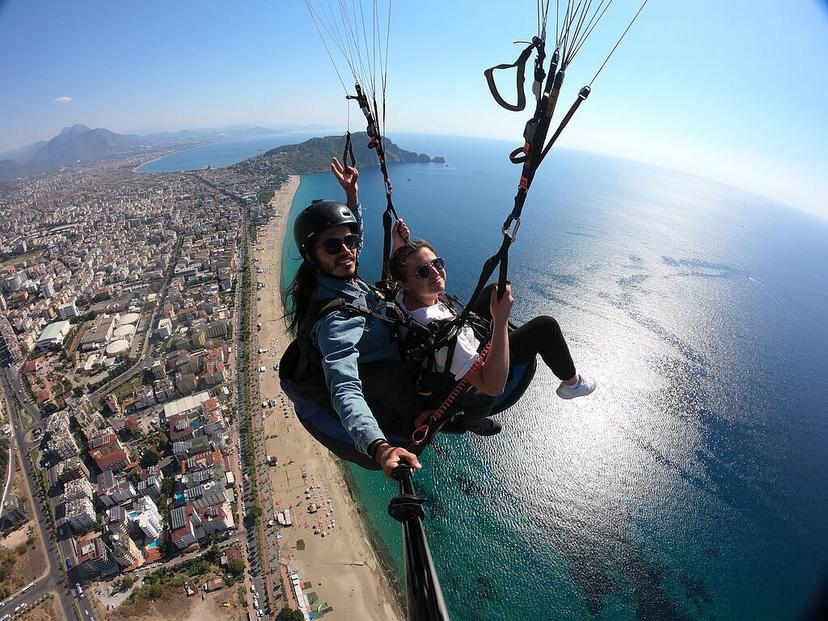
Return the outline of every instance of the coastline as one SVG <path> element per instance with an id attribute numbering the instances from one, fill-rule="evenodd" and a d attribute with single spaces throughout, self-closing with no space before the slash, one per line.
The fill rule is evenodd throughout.
<path id="1" fill-rule="evenodd" d="M 140 170 L 144 166 L 152 163 L 162 159 L 171 154 L 167 153 L 146 161 L 140 163 L 131 169 L 131 172 L 138 174 L 153 174 L 151 173 L 147 173 Z"/>
<path id="2" fill-rule="evenodd" d="M 143 161 L 138 164 L 131 169 L 131 172 L 137 174 L 164 174 L 148 171 L 140 171 L 141 168 L 147 165 L 165 158 L 181 151 L 173 149 L 163 152 L 149 160 Z M 182 173 L 191 172 L 189 171 L 177 171 Z"/>
<path id="3" fill-rule="evenodd" d="M 337 619 L 369 618 L 381 621 L 398 621 L 404 617 L 400 605 L 401 597 L 390 560 L 383 557 L 382 546 L 365 521 L 364 512 L 352 488 L 345 466 L 311 437 L 297 420 L 290 402 L 280 389 L 277 374 L 273 369 L 291 340 L 282 320 L 283 312 L 280 295 L 282 245 L 285 241 L 285 228 L 300 179 L 292 175 L 275 194 L 270 204 L 279 215 L 258 229 L 256 243 L 252 250 L 257 280 L 265 285 L 259 292 L 257 321 L 262 326 L 258 333 L 259 362 L 267 371 L 260 373 L 260 392 L 263 400 L 275 399 L 277 405 L 260 410 L 264 420 L 266 452 L 277 459 L 279 466 L 270 467 L 272 506 L 263 507 L 266 518 L 290 507 L 295 525 L 281 529 L 279 565 L 298 572 L 301 581 L 311 581 L 311 588 L 304 593 L 316 592 L 319 603 L 326 602 L 334 609 L 324 615 L 333 621 Z M 311 502 L 318 508 L 314 513 L 308 512 Z"/>
<path id="4" fill-rule="evenodd" d="M 359 496 L 357 485 L 346 463 L 338 458 L 333 458 L 338 466 L 342 481 L 347 490 L 349 496 L 360 519 L 366 540 L 372 548 L 382 569 L 386 588 L 393 594 L 396 602 L 404 602 L 406 597 L 404 579 L 399 573 L 397 569 L 390 551 L 378 530 L 373 526 L 368 518 L 368 508 Z M 404 609 L 400 606 L 400 615 L 404 618 Z"/>

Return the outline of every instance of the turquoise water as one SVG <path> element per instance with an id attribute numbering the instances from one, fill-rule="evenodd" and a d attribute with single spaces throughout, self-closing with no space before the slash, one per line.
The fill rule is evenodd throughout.
<path id="1" fill-rule="evenodd" d="M 796 619 L 828 571 L 827 411 L 828 223 L 740 191 L 675 172 L 577 152 L 551 153 L 533 186 L 510 262 L 518 321 L 543 313 L 554 315 L 561 324 L 579 370 L 597 379 L 600 387 L 592 397 L 565 403 L 554 396 L 557 380 L 543 367 L 521 402 L 501 417 L 505 430 L 494 439 L 445 437 L 427 454 L 416 484 L 427 499 L 427 529 L 452 619 Z M 462 297 L 470 292 L 483 260 L 498 248 L 500 225 L 511 207 L 518 170 L 505 160 L 512 145 L 490 141 L 409 136 L 394 139 L 406 148 L 447 157 L 447 165 L 397 165 L 392 168 L 397 208 L 416 236 L 428 238 L 446 259 L 450 289 Z M 401 556 L 399 527 L 385 513 L 396 488 L 379 475 L 352 469 L 369 518 L 398 562 Z M 383 195 L 380 175 L 366 168 L 360 179 L 369 242 L 361 262 L 364 277 L 376 277 Z M 338 197 L 342 191 L 328 175 L 303 176 L 290 217 L 315 197 Z M 290 242 L 282 249 L 286 275 L 298 256 Z"/>

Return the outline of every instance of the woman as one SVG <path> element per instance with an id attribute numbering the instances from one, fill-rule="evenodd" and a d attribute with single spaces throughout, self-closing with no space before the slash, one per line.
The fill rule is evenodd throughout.
<path id="1" fill-rule="evenodd" d="M 421 467 L 416 455 L 401 447 L 396 447 L 389 444 L 366 400 L 358 364 L 399 361 L 399 356 L 395 333 L 388 324 L 371 315 L 360 315 L 341 309 L 326 313 L 322 311 L 331 300 L 340 300 L 372 310 L 377 309 L 381 302 L 372 288 L 357 275 L 358 255 L 362 245 L 362 228 L 361 209 L 358 199 L 358 169 L 344 166 L 334 157 L 331 170 L 346 193 L 347 205 L 329 201 L 315 201 L 298 216 L 294 224 L 294 238 L 303 261 L 293 281 L 285 291 L 284 300 L 289 327 L 297 330 L 297 341 L 308 344 L 321 359 L 322 369 L 332 405 L 358 450 L 374 459 L 390 479 L 394 468 L 404 460 L 416 469 Z"/>
<path id="2" fill-rule="evenodd" d="M 477 314 L 493 321 L 493 332 L 489 355 L 482 364 L 476 364 L 480 344 L 469 327 L 464 327 L 457 339 L 451 362 L 451 371 L 456 381 L 464 378 L 479 392 L 489 395 L 498 395 L 503 391 L 509 367 L 527 363 L 539 354 L 550 369 L 561 381 L 555 393 L 564 400 L 588 395 L 594 391 L 596 384 L 577 373 L 565 340 L 556 319 L 548 316 L 536 317 L 506 335 L 509 311 L 513 302 L 509 284 L 501 300 L 497 298 L 495 285 L 489 285 L 480 296 L 481 302 L 473 309 Z M 455 315 L 445 298 L 446 274 L 444 262 L 429 243 L 423 240 L 405 244 L 401 242 L 409 236 L 408 228 L 403 223 L 395 232 L 395 250 L 390 263 L 391 276 L 400 284 L 396 302 L 404 312 L 423 325 L 435 320 L 451 318 Z M 460 430 L 472 431 L 481 435 L 494 435 L 500 431 L 502 425 L 486 416 L 486 409 L 471 408 L 465 411 Z M 436 372 L 444 372 L 448 352 L 446 346 L 435 355 Z M 488 297 L 488 310 L 485 304 Z"/>

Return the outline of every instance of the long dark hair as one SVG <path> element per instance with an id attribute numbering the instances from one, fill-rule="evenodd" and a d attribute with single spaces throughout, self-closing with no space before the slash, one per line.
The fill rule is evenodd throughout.
<path id="1" fill-rule="evenodd" d="M 305 318 L 309 310 L 317 284 L 316 270 L 307 261 L 303 261 L 300 266 L 294 278 L 282 294 L 282 301 L 285 312 L 284 318 L 289 330 L 295 333 Z"/>

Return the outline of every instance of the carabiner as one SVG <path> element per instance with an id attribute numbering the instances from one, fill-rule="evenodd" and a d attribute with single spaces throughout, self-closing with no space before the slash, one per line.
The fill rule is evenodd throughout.
<path id="1" fill-rule="evenodd" d="M 510 239 L 511 243 L 515 241 L 517 233 L 520 227 L 521 221 L 519 217 L 513 217 L 510 215 L 507 219 L 502 229 L 502 234 Z M 513 226 L 511 233 L 509 231 L 510 226 Z"/>

